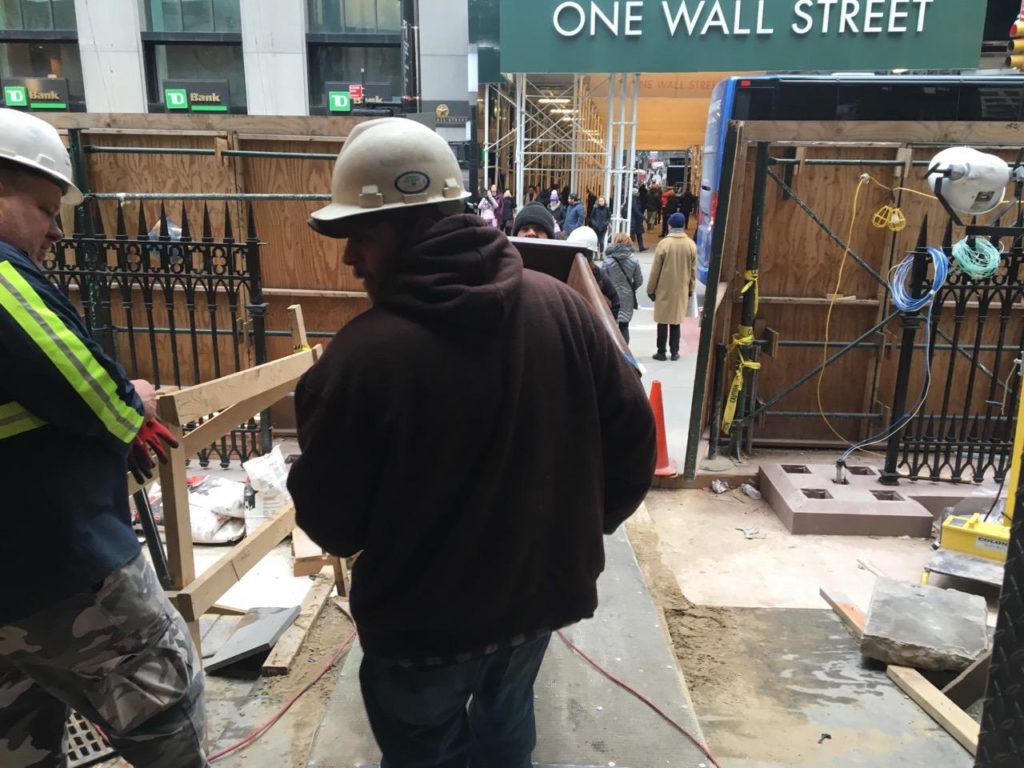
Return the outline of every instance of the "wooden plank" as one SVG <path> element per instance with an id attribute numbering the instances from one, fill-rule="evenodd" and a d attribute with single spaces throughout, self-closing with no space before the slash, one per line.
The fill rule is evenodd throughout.
<path id="1" fill-rule="evenodd" d="M 298 377 L 272 388 L 254 395 L 229 407 L 203 423 L 184 437 L 186 454 L 191 455 L 206 447 L 241 424 L 245 423 L 248 418 L 278 402 L 292 392 L 298 381 Z"/>
<path id="2" fill-rule="evenodd" d="M 819 594 L 832 608 L 846 626 L 854 638 L 859 642 L 862 636 L 866 617 L 850 599 L 840 593 L 830 593 L 821 587 Z"/>
<path id="3" fill-rule="evenodd" d="M 325 554 L 321 548 L 311 540 L 301 528 L 296 527 L 292 532 L 293 566 L 293 575 L 297 577 L 318 574 L 324 566 L 329 564 L 330 556 Z"/>
<path id="4" fill-rule="evenodd" d="M 312 350 L 307 350 L 217 379 L 206 383 L 182 389 L 170 396 L 174 401 L 178 423 L 184 423 L 225 409 L 230 406 L 266 391 L 275 389 L 287 383 L 294 383 L 315 361 Z"/>
<path id="5" fill-rule="evenodd" d="M 980 727 L 974 720 L 917 671 L 911 668 L 890 664 L 887 668 L 887 675 L 931 717 L 973 755 L 976 754 Z"/>
<path id="6" fill-rule="evenodd" d="M 227 553 L 205 572 L 178 592 L 176 604 L 186 621 L 195 621 L 212 606 L 229 588 L 235 584 L 260 560 L 280 543 L 294 528 L 295 514 L 294 505 L 288 505 L 240 543 L 231 548 Z"/>
<path id="7" fill-rule="evenodd" d="M 294 351 L 299 351 L 309 349 L 309 345 L 304 321 L 303 312 L 301 304 L 293 304 L 288 307 L 289 322 Z"/>
<path id="8" fill-rule="evenodd" d="M 744 121 L 744 140 L 751 143 L 762 141 L 817 142 L 831 146 L 840 143 L 870 143 L 874 146 L 887 146 L 898 143 L 940 143 L 980 145 L 1020 145 L 1021 127 L 1020 123 L 966 122 L 828 121 Z"/>
<path id="9" fill-rule="evenodd" d="M 166 427 L 178 441 L 179 447 L 169 449 L 168 464 L 158 464 L 161 491 L 168 567 L 172 589 L 180 589 L 195 579 L 195 571 L 187 480 L 186 455 L 181 428 L 173 417 L 173 400 L 169 397 L 158 398 L 157 405 Z"/>
<path id="10" fill-rule="evenodd" d="M 43 115 L 46 120 L 59 129 L 115 129 L 124 131 L 155 130 L 166 132 L 210 132 L 225 133 L 232 131 L 249 134 L 272 134 L 292 136 L 345 137 L 360 123 L 371 118 L 347 117 L 261 116 L 197 114 L 178 115 L 171 114 L 63 113 Z"/>
<path id="11" fill-rule="evenodd" d="M 302 602 L 299 615 L 294 622 L 279 639 L 262 666 L 262 674 L 267 675 L 280 675 L 288 673 L 306 637 L 322 611 L 335 587 L 331 568 L 322 568 Z"/>
<path id="12" fill-rule="evenodd" d="M 942 693 L 962 709 L 966 709 L 985 696 L 991 657 L 991 652 L 987 652 L 948 684 L 942 688 Z"/>
<path id="13" fill-rule="evenodd" d="M 264 288 L 262 292 L 264 296 L 279 296 L 293 298 L 301 298 L 305 297 L 314 298 L 359 299 L 368 299 L 369 295 L 364 291 L 323 290 L 307 289 L 283 288 Z"/>

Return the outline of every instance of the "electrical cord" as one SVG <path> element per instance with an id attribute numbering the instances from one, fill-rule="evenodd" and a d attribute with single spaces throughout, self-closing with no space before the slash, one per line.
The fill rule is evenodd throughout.
<path id="1" fill-rule="evenodd" d="M 645 696 L 631 687 L 626 683 L 616 677 L 591 658 L 571 641 L 562 631 L 556 632 L 566 645 L 592 667 L 604 676 L 639 700 L 684 735 L 705 755 L 715 768 L 722 768 L 708 748 L 687 729 L 675 720 Z"/>
<path id="2" fill-rule="evenodd" d="M 985 515 L 983 520 L 987 522 L 989 518 L 994 511 L 999 501 L 1009 473 L 1009 468 L 1007 468 L 1007 472 L 1005 473 L 992 503 Z"/>
<path id="3" fill-rule="evenodd" d="M 214 763 L 233 753 L 241 750 L 255 742 L 283 717 L 285 713 L 329 671 L 349 648 L 357 637 L 357 632 L 353 631 L 311 681 L 291 697 L 286 702 L 272 717 L 240 741 L 209 756 L 209 762 Z M 715 768 L 721 768 L 707 747 L 689 731 L 660 708 L 644 695 L 610 673 L 578 647 L 560 630 L 557 634 L 567 646 L 591 666 L 607 678 L 642 702 L 684 735 L 705 755 Z"/>
<path id="4" fill-rule="evenodd" d="M 997 272 L 1001 265 L 1001 251 L 987 239 L 966 237 L 952 246 L 952 256 L 957 267 L 964 273 L 974 280 L 981 280 L 989 278 Z"/>
<path id="5" fill-rule="evenodd" d="M 357 636 L 357 632 L 353 631 L 346 640 L 342 643 L 324 666 L 310 682 L 290 698 L 267 722 L 260 726 L 239 742 L 209 756 L 208 761 L 214 763 L 233 753 L 242 749 L 254 742 L 280 720 L 296 701 L 317 683 L 337 662 L 354 641 Z"/>

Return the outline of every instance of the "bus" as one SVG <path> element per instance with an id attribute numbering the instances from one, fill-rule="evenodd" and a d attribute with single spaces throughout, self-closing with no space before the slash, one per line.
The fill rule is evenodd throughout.
<path id="1" fill-rule="evenodd" d="M 909 75 L 835 74 L 831 75 L 767 75 L 729 78 L 718 83 L 713 90 L 706 129 L 696 239 L 698 250 L 698 279 L 706 285 L 727 129 L 730 120 L 809 121 L 966 121 L 1018 122 L 1024 120 L 1024 77 L 1015 74 L 937 75 Z"/>

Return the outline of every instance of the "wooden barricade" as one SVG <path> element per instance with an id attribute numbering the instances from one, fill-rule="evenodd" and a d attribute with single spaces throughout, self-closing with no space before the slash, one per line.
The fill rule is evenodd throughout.
<path id="1" fill-rule="evenodd" d="M 159 467 L 171 588 L 169 596 L 188 624 L 196 645 L 200 645 L 198 626 L 199 618 L 214 607 L 217 600 L 295 529 L 295 506 L 288 505 L 224 554 L 214 565 L 196 577 L 191 534 L 186 462 L 202 448 L 227 434 L 236 426 L 285 397 L 323 352 L 320 346 L 310 348 L 306 343 L 300 307 L 289 307 L 292 318 L 293 343 L 297 351 L 286 357 L 201 384 L 164 394 L 158 400 L 158 416 L 179 441 L 179 447 L 171 449 L 168 463 Z M 183 425 L 206 419 L 200 426 L 183 435 Z"/>

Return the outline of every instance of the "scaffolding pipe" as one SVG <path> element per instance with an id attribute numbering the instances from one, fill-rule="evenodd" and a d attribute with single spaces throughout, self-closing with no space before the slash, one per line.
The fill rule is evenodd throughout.
<path id="1" fill-rule="evenodd" d="M 627 76 L 622 74 L 620 83 L 619 98 L 619 119 L 617 125 L 617 139 L 615 149 L 614 163 L 615 193 L 615 202 L 612 212 L 612 232 L 622 232 L 623 222 L 621 212 L 624 201 L 622 197 L 622 164 L 625 151 L 625 123 L 627 91 Z"/>
<path id="2" fill-rule="evenodd" d="M 632 120 L 630 126 L 630 132 L 631 138 L 628 165 L 624 178 L 624 193 L 628 195 L 627 202 L 627 214 L 624 231 L 629 232 L 631 227 L 633 208 L 633 198 L 632 191 L 636 160 L 638 105 L 638 101 L 640 82 L 640 75 L 635 73 L 632 77 Z M 638 248 L 640 243 L 639 234 L 637 233 Z"/>
<path id="3" fill-rule="evenodd" d="M 571 194 L 579 194 L 578 183 L 578 166 L 576 153 L 579 145 L 579 122 L 582 116 L 579 87 L 580 81 L 580 75 L 574 75 L 573 81 L 572 114 L 572 125 L 571 140 L 572 146 L 569 188 Z M 565 201 L 566 206 L 569 201 Z"/>
<path id="4" fill-rule="evenodd" d="M 489 191 L 490 185 L 490 96 L 491 84 L 486 84 L 484 90 L 484 102 L 483 106 L 484 114 L 484 126 L 483 133 L 484 137 L 483 148 L 483 189 L 479 191 L 482 197 Z"/>
<path id="5" fill-rule="evenodd" d="M 608 84 L 607 97 L 607 131 L 605 137 L 605 173 L 603 195 L 608 205 L 613 204 L 612 186 L 612 169 L 614 136 L 613 132 L 614 126 L 615 91 L 617 75 L 610 75 Z M 614 225 L 612 231 L 614 232 Z"/>
<path id="6" fill-rule="evenodd" d="M 515 78 L 516 88 L 516 126 L 515 151 L 516 187 L 517 208 L 521 210 L 524 204 L 525 152 L 525 75 L 517 74 Z"/>

